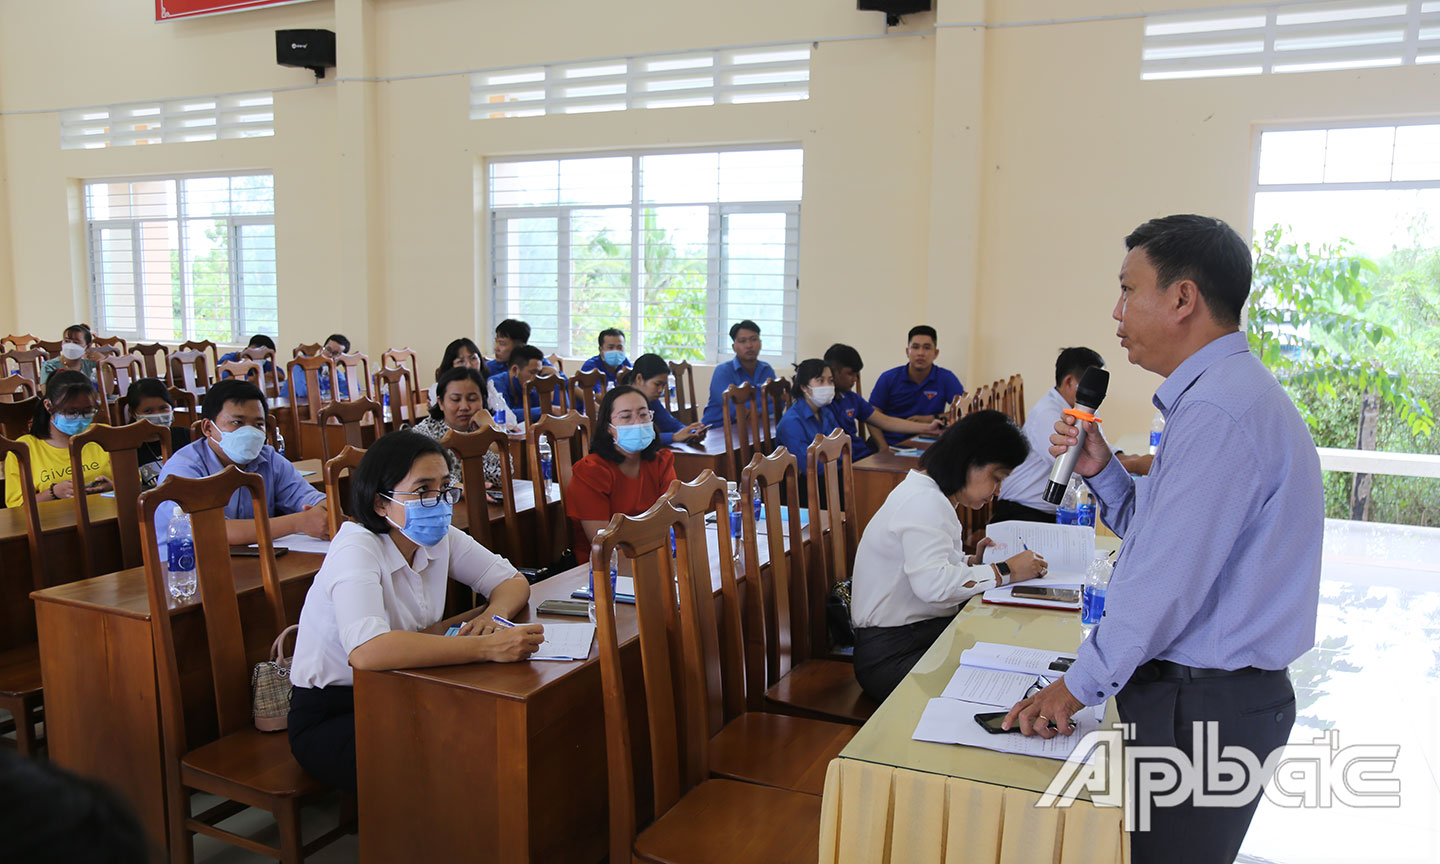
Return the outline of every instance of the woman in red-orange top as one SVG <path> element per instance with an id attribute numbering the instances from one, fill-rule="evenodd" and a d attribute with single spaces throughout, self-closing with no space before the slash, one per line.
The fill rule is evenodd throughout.
<path id="1" fill-rule="evenodd" d="M 654 432 L 652 415 L 645 396 L 634 387 L 621 386 L 607 392 L 598 409 L 589 454 L 575 464 L 565 502 L 577 558 L 586 560 L 595 533 L 604 528 L 614 514 L 639 515 L 652 506 L 676 478 L 671 450 L 661 448 Z"/>

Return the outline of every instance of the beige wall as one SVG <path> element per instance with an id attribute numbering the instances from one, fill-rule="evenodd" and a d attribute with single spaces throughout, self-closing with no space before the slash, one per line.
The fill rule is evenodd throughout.
<path id="1" fill-rule="evenodd" d="M 835 340 L 854 343 L 868 359 L 867 380 L 900 361 L 905 329 L 924 320 L 941 330 L 942 360 L 971 385 L 1019 370 L 1035 399 L 1046 388 L 1056 348 L 1087 343 L 1107 356 L 1115 373 L 1107 430 L 1123 441 L 1143 438 L 1155 378 L 1124 363 L 1108 320 L 1124 233 L 1149 216 L 1192 209 L 1247 223 L 1252 129 L 1261 122 L 1399 115 L 1436 110 L 1434 67 L 1181 82 L 1139 81 L 1140 19 L 1033 25 L 1040 20 L 1133 14 L 1136 7 L 1113 0 L 949 1 L 882 37 L 880 15 L 855 12 L 847 0 L 733 0 L 692 12 L 689 3 L 556 1 L 543 5 L 468 0 L 329 0 L 207 19 L 154 24 L 146 0 L 0 1 L 0 329 L 48 333 L 91 316 L 76 191 L 82 178 L 267 167 L 276 173 L 282 348 L 343 329 L 367 352 L 409 344 L 429 369 L 447 340 L 465 334 L 488 346 L 489 314 L 481 180 L 487 155 L 760 142 L 801 143 L 806 155 L 801 247 L 800 350 L 815 355 Z M 808 102 L 477 122 L 467 119 L 468 69 L 711 46 L 820 39 L 813 61 Z M 276 94 L 277 135 L 270 139 L 86 151 L 59 151 L 58 109 L 121 101 L 300 86 Z M 341 65 L 321 87 L 306 72 L 273 65 L 273 30 L 310 25 L 337 30 Z M 37 33 L 66 33 L 63 59 Z M 1198 5 L 1151 0 L 1148 9 Z"/>

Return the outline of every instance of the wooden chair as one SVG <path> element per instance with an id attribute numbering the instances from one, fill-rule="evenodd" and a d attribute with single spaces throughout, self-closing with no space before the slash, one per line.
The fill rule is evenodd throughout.
<path id="1" fill-rule="evenodd" d="M 544 415 L 526 428 L 527 459 L 534 491 L 537 552 L 540 565 L 549 564 L 559 557 L 552 552 L 570 547 L 565 501 L 570 484 L 576 455 L 587 453 L 590 436 L 590 423 L 582 414 L 572 411 L 562 416 Z M 546 492 L 547 484 L 539 457 L 539 442 L 543 436 L 550 444 L 553 478 L 559 489 L 560 517 L 552 520 Z M 582 558 L 584 550 L 578 550 Z"/>
<path id="2" fill-rule="evenodd" d="M 50 356 L 42 349 L 37 348 L 28 350 L 13 350 L 0 354 L 0 370 L 12 374 L 17 374 L 31 381 L 39 392 L 43 392 L 42 379 L 42 365 Z"/>
<path id="3" fill-rule="evenodd" d="M 346 446 L 363 450 L 369 447 L 382 433 L 382 409 L 380 404 L 369 398 L 362 397 L 349 402 L 335 401 L 327 404 L 319 410 L 319 421 L 321 428 L 321 459 L 327 461 L 331 458 L 329 436 L 326 432 L 326 427 L 333 420 L 342 426 Z"/>
<path id="4" fill-rule="evenodd" d="M 347 519 L 346 507 L 349 497 L 348 483 L 342 484 L 345 475 L 355 470 L 366 451 L 347 444 L 339 454 L 324 463 L 323 476 L 330 533 L 333 538 Z"/>
<path id="5" fill-rule="evenodd" d="M 286 380 L 284 372 L 280 365 L 276 360 L 275 351 L 265 346 L 253 346 L 243 349 L 240 353 L 240 360 L 252 360 L 261 364 L 263 382 L 262 386 L 268 398 L 278 398 L 280 394 L 280 382 Z M 269 371 L 265 371 L 267 364 Z"/>
<path id="6" fill-rule="evenodd" d="M 199 418 L 199 399 L 193 392 L 172 386 L 167 388 L 176 412 L 185 412 L 189 417 Z"/>
<path id="7" fill-rule="evenodd" d="M 37 395 L 37 388 L 35 382 L 18 374 L 11 374 L 0 379 L 0 401 L 11 402 L 17 401 Z"/>
<path id="8" fill-rule="evenodd" d="M 670 395 L 667 391 L 666 401 L 667 409 L 683 423 L 688 424 L 696 422 L 700 419 L 699 412 L 698 394 L 695 388 L 693 366 L 687 361 L 667 363 L 675 381 L 674 404 L 670 402 Z"/>
<path id="9" fill-rule="evenodd" d="M 169 356 L 170 379 L 174 387 L 199 394 L 207 390 L 211 383 L 209 359 L 204 351 L 190 349 L 171 352 Z"/>
<path id="10" fill-rule="evenodd" d="M 319 423 L 319 411 L 322 405 L 330 400 L 322 395 L 320 382 L 322 370 L 328 375 L 328 379 L 332 384 L 337 381 L 335 364 L 330 358 L 323 356 L 308 356 L 303 355 L 295 358 L 289 363 L 290 397 L 298 422 Z M 306 394 L 299 396 L 298 385 L 302 379 L 305 384 Z"/>
<path id="11" fill-rule="evenodd" d="M 551 366 L 560 373 L 564 375 L 564 364 L 563 359 L 556 353 L 552 353 L 545 358 L 546 363 Z"/>
<path id="12" fill-rule="evenodd" d="M 707 680 L 719 683 L 718 692 L 710 691 L 706 711 L 712 775 L 817 795 L 822 794 L 826 768 L 858 730 L 851 726 L 820 720 L 762 712 L 764 698 L 751 699 L 745 659 L 745 625 L 764 630 L 763 607 L 749 598 L 760 598 L 759 578 L 748 575 L 761 569 L 754 553 L 754 507 L 740 508 L 750 521 L 751 541 L 745 552 L 748 608 L 743 612 L 730 529 L 725 481 L 706 468 L 694 482 L 672 484 L 664 499 L 685 517 L 688 564 L 692 572 L 712 577 L 697 580 L 696 592 L 713 587 L 709 538 L 716 537 L 722 614 L 717 616 L 715 603 L 700 601 L 688 615 L 682 599 L 681 628 L 688 651 L 699 651 Z M 714 512 L 717 528 L 713 536 L 706 531 L 705 519 Z M 756 697 L 763 697 L 763 669 L 753 691 Z"/>
<path id="13" fill-rule="evenodd" d="M 570 402 L 583 417 L 590 426 L 593 435 L 593 421 L 598 412 L 599 399 L 594 390 L 582 386 L 576 379 L 572 378 L 570 382 Z"/>
<path id="14" fill-rule="evenodd" d="M 191 351 L 197 351 L 208 354 L 208 369 L 218 369 L 219 363 L 219 353 L 217 343 L 208 340 L 190 341 L 182 342 L 178 347 L 178 351 L 182 352 Z"/>
<path id="15" fill-rule="evenodd" d="M 16 750 L 23 756 L 34 756 L 43 744 L 43 738 L 37 735 L 37 725 L 43 718 L 43 687 L 37 644 L 32 643 L 0 652 L 0 707 L 11 715 L 10 719 L 0 722 L 0 734 L 13 730 L 16 736 Z M 43 537 L 34 484 L 28 481 L 32 476 L 29 447 L 13 441 L 7 429 L 6 437 L 0 437 L 0 462 L 9 454 L 16 458 L 19 477 L 28 479 L 22 485 L 21 507 L 24 512 L 29 552 L 29 568 L 32 590 L 47 588 L 47 571 L 43 548 Z M 19 562 L 9 561 L 8 566 Z"/>
<path id="16" fill-rule="evenodd" d="M 744 466 L 749 463 L 753 453 L 764 445 L 761 433 L 758 389 L 748 381 L 738 385 L 729 385 L 722 395 L 722 422 L 725 446 L 730 462 L 726 465 L 727 477 L 739 477 Z"/>
<path id="17" fill-rule="evenodd" d="M 121 356 L 130 353 L 126 340 L 120 337 L 105 337 L 95 336 L 92 341 L 92 345 L 98 347 L 105 347 L 110 348 L 114 356 Z"/>
<path id="18" fill-rule="evenodd" d="M 266 382 L 262 364 L 258 361 L 245 359 L 222 362 L 217 367 L 217 381 L 226 377 L 234 377 L 249 381 L 264 390 Z"/>
<path id="19" fill-rule="evenodd" d="M 344 376 L 346 386 L 342 394 L 338 385 L 339 379 L 335 379 L 336 398 L 353 401 L 362 398 L 374 398 L 376 394 L 371 391 L 371 379 L 368 355 L 356 352 L 337 356 L 334 361 L 338 372 Z"/>
<path id="20" fill-rule="evenodd" d="M 30 349 L 39 341 L 37 337 L 29 334 L 23 335 L 8 335 L 0 339 L 0 348 L 6 351 L 17 350 L 26 350 Z"/>
<path id="21" fill-rule="evenodd" d="M 414 425 L 424 419 L 424 411 L 417 394 L 414 374 L 411 370 L 403 368 L 391 368 L 378 371 L 372 375 L 372 392 L 384 399 L 388 408 L 388 419 L 384 420 L 385 431 L 395 431 L 408 424 Z"/>
<path id="22" fill-rule="evenodd" d="M 162 725 L 162 742 L 170 850 L 174 862 L 193 861 L 192 834 L 199 833 L 290 864 L 343 834 L 339 827 L 306 845 L 301 842 L 300 804 L 327 791 L 293 760 L 286 735 L 265 734 L 253 728 L 249 682 L 252 663 L 262 658 L 247 655 L 225 526 L 224 507 L 238 490 L 248 493 L 254 505 L 261 577 L 271 623 L 261 632 L 252 634 L 252 644 L 263 643 L 265 651 L 287 622 L 276 565 L 262 479 L 231 466 L 218 474 L 204 479 L 174 478 L 140 497 L 141 526 Z M 207 673 L 186 662 L 186 680 L 199 677 L 214 691 L 218 739 L 207 743 L 192 742 L 182 695 L 181 666 L 171 619 L 173 609 L 198 604 L 204 621 L 210 668 Z M 197 565 L 197 592 L 190 602 L 176 603 L 168 594 L 166 561 L 160 556 L 155 532 L 157 507 L 172 500 L 191 516 Z M 215 825 L 247 806 L 271 811 L 279 825 L 279 848 L 268 846 Z M 190 816 L 190 798 L 195 791 L 220 796 L 222 803 L 196 816 Z"/>
<path id="23" fill-rule="evenodd" d="M 43 350 L 52 357 L 60 353 L 62 349 L 63 340 L 56 340 L 54 341 L 37 339 L 32 347 Z"/>
<path id="24" fill-rule="evenodd" d="M 161 343 L 138 343 L 131 347 L 131 353 L 137 354 L 142 357 L 145 376 L 157 378 L 165 382 L 167 386 L 174 384 L 170 374 L 169 361 L 169 348 Z"/>
<path id="25" fill-rule="evenodd" d="M 31 397 L 10 401 L 0 401 L 0 434 L 13 440 L 29 433 L 36 408 L 40 401 L 39 397 Z"/>
<path id="26" fill-rule="evenodd" d="M 128 406 L 126 402 L 126 396 L 131 385 L 137 380 L 144 377 L 142 359 L 133 353 L 103 358 L 97 365 L 98 388 L 103 412 L 107 415 L 109 424 L 117 426 L 124 425 L 128 420 Z"/>
<path id="27" fill-rule="evenodd" d="M 109 454 L 116 502 L 116 518 L 119 530 L 122 569 L 138 567 L 143 563 L 138 513 L 136 507 L 119 505 L 139 499 L 142 488 L 139 473 L 138 448 L 147 443 L 158 443 L 164 459 L 171 457 L 171 437 L 169 429 L 141 420 L 125 426 L 108 426 L 96 424 L 70 439 L 70 460 L 73 478 L 84 477 L 82 452 L 86 445 L 94 443 Z M 82 570 L 89 577 L 104 575 L 102 567 L 90 554 L 95 542 L 95 529 L 90 520 L 88 496 L 77 485 L 77 493 L 73 497 L 79 541 Z"/>
<path id="28" fill-rule="evenodd" d="M 320 355 L 323 350 L 323 345 L 316 343 L 302 343 L 292 350 L 292 358 L 305 357 L 312 357 Z"/>
<path id="29" fill-rule="evenodd" d="M 535 392 L 542 415 L 549 414 L 559 417 L 571 412 L 570 392 L 566 380 L 557 375 L 542 370 L 523 392 L 523 404 L 524 418 L 527 423 L 531 422 L 533 404 L 531 398 L 531 392 Z"/>
<path id="30" fill-rule="evenodd" d="M 1008 380 L 1006 394 L 1008 405 L 1004 410 L 1017 424 L 1023 427 L 1026 417 L 1026 408 L 1023 379 L 1020 374 L 1015 374 Z"/>
<path id="31" fill-rule="evenodd" d="M 408 369 L 411 373 L 413 380 L 418 381 L 418 362 L 416 352 L 406 347 L 385 351 L 381 356 L 381 369 L 399 368 Z"/>
<path id="32" fill-rule="evenodd" d="M 781 377 L 767 381 L 760 386 L 760 397 L 761 413 L 759 419 L 759 426 L 764 448 L 767 452 L 775 448 L 775 427 L 794 401 L 789 379 Z"/>
<path id="33" fill-rule="evenodd" d="M 602 685 L 609 792 L 610 862 L 713 862 L 718 861 L 813 862 L 818 854 L 819 797 L 768 786 L 711 777 L 709 680 L 700 650 L 689 650 L 685 636 L 699 631 L 699 607 L 714 608 L 709 568 L 690 565 L 695 534 L 688 519 L 663 498 L 639 517 L 614 516 L 605 530 L 597 534 L 591 552 Z M 608 578 L 611 556 L 619 550 L 630 559 L 634 578 L 643 700 L 629 697 L 626 689 L 637 681 L 622 665 L 613 590 Z M 637 820 L 631 706 L 643 704 L 648 731 L 650 778 L 654 820 L 642 830 Z M 721 558 L 727 555 L 729 534 L 722 530 Z M 672 529 L 677 541 L 677 556 L 669 554 Z M 682 630 L 681 617 L 690 619 Z"/>
<path id="34" fill-rule="evenodd" d="M 466 433 L 449 430 L 439 443 L 453 452 L 460 461 L 462 472 L 462 483 L 466 490 L 463 501 L 468 519 L 468 532 L 483 546 L 514 561 L 523 559 L 519 535 L 518 517 L 515 506 L 513 476 L 509 456 L 509 438 L 502 428 L 495 425 L 487 413 L 477 415 L 478 431 Z M 485 475 L 483 462 L 485 454 L 492 451 L 500 458 L 504 541 L 503 547 L 497 547 L 489 513 L 489 505 L 484 494 Z"/>
<path id="35" fill-rule="evenodd" d="M 571 379 L 576 386 L 572 388 L 571 403 L 577 410 L 591 418 L 595 417 L 598 410 L 598 404 L 609 387 L 609 380 L 602 370 L 582 371 L 574 373 Z"/>

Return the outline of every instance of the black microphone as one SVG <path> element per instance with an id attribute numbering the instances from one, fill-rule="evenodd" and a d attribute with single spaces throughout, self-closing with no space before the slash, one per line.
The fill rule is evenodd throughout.
<path id="1" fill-rule="evenodd" d="M 1084 444 L 1086 435 L 1083 425 L 1077 425 L 1079 438 L 1065 453 L 1056 458 L 1044 495 L 1044 500 L 1058 506 L 1062 502 L 1077 460 Z M 1078 386 L 1075 410 L 1093 416 L 1107 394 L 1109 379 L 1109 372 L 1099 367 L 1092 367 L 1086 370 Z"/>

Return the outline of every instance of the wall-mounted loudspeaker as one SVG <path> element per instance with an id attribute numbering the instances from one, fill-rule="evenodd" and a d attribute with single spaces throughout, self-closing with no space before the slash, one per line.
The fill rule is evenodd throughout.
<path id="1" fill-rule="evenodd" d="M 311 69 L 318 79 L 324 77 L 326 69 L 336 66 L 336 49 L 335 32 L 323 29 L 276 30 L 276 58 L 279 65 Z"/>
<path id="2" fill-rule="evenodd" d="M 932 11 L 932 0 L 857 0 L 857 9 L 861 11 L 878 11 L 886 14 L 887 22 L 891 27 L 898 24 L 901 16 L 921 12 Z"/>

